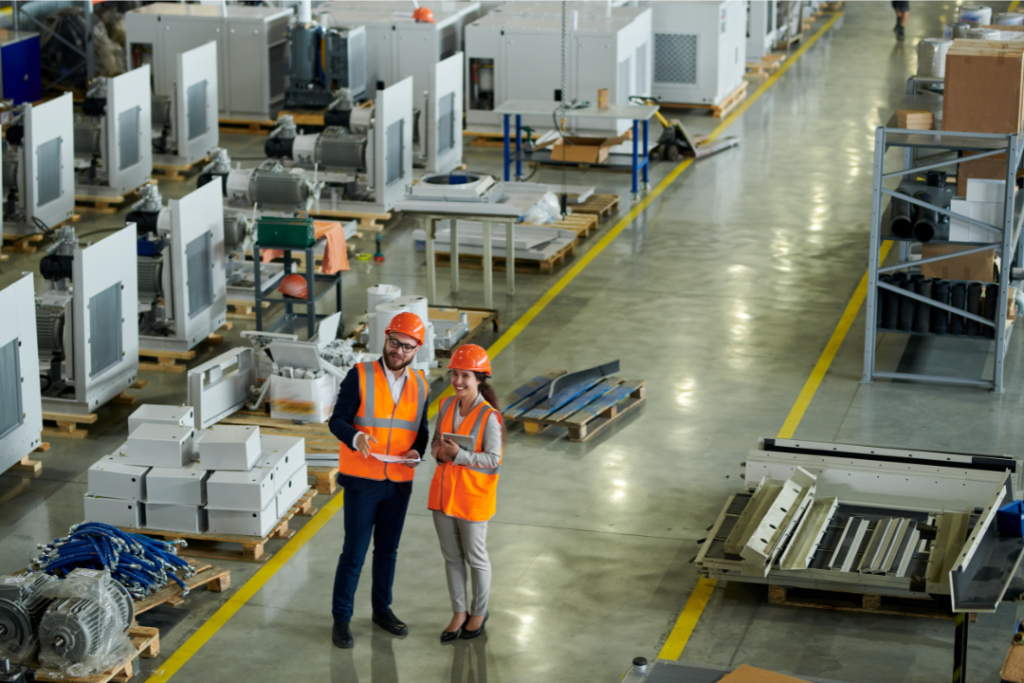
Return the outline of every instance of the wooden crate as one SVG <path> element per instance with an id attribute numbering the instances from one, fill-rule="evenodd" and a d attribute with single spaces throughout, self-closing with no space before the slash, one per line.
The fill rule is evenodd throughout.
<path id="1" fill-rule="evenodd" d="M 539 434 L 554 426 L 566 427 L 570 441 L 579 442 L 586 441 L 628 413 L 637 409 L 645 403 L 645 383 L 641 380 L 625 380 L 615 377 L 610 377 L 582 382 L 563 389 L 549 399 L 543 387 L 523 400 L 507 408 L 503 416 L 507 423 L 521 422 L 527 434 Z"/>
<path id="2" fill-rule="evenodd" d="M 181 578 L 190 591 L 205 585 L 211 592 L 222 592 L 231 587 L 231 571 L 207 563 L 196 564 L 191 562 L 198 571 L 192 577 Z M 174 581 L 156 593 L 134 602 L 134 611 L 136 616 L 163 604 L 168 604 L 176 606 L 184 601 L 181 587 Z M 179 570 L 178 574 L 180 579 L 183 572 Z"/>
<path id="3" fill-rule="evenodd" d="M 549 258 L 542 260 L 527 260 L 516 258 L 515 263 L 515 273 L 535 273 L 547 274 L 552 272 L 573 257 L 576 247 L 576 242 L 567 245 Z M 483 270 L 483 257 L 479 255 L 471 255 L 459 253 L 459 266 L 472 269 Z M 439 266 L 446 266 L 451 264 L 450 254 L 446 252 L 435 252 L 435 264 Z M 504 256 L 493 256 L 494 271 L 504 271 L 506 260 Z"/>
<path id="4" fill-rule="evenodd" d="M 44 239 L 44 235 L 40 233 L 27 235 L 9 234 L 4 233 L 3 236 L 3 242 L 10 242 L 10 244 L 5 244 L 2 248 L 2 253 L 8 253 L 31 254 L 36 252 L 38 248 L 37 243 Z"/>
<path id="5" fill-rule="evenodd" d="M 592 194 L 587 200 L 572 206 L 574 214 L 594 214 L 601 218 L 609 217 L 619 210 L 620 199 L 618 195 L 608 194 Z"/>
<path id="6" fill-rule="evenodd" d="M 668 109 L 701 110 L 710 112 L 714 118 L 722 118 L 728 115 L 746 99 L 748 83 L 744 80 L 737 89 L 731 93 L 718 104 L 680 103 L 661 103 L 661 109 Z"/>
<path id="7" fill-rule="evenodd" d="M 155 658 L 160 654 L 159 629 L 151 627 L 132 626 L 127 630 L 127 635 L 134 649 L 133 653 L 129 655 L 125 662 L 103 673 L 84 677 L 68 677 L 58 671 L 43 669 L 37 670 L 35 681 L 51 681 L 65 683 L 122 683 L 134 677 L 134 660 L 139 657 L 146 658 Z"/>
<path id="8" fill-rule="evenodd" d="M 219 118 L 219 128 L 222 133 L 235 133 L 259 135 L 263 135 L 267 134 L 276 126 L 276 122 L 271 120 L 253 120 L 241 119 Z"/>
<path id="9" fill-rule="evenodd" d="M 928 597 L 917 598 L 871 593 L 855 593 L 768 585 L 768 603 L 775 605 L 867 613 L 880 615 L 903 616 L 942 619 L 951 619 L 952 615 L 948 607 L 948 602 L 940 603 Z M 970 621 L 975 622 L 978 614 L 970 613 Z"/>

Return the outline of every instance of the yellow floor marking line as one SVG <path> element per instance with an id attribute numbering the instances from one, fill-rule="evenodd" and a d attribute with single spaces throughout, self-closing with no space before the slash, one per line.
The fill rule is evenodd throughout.
<path id="1" fill-rule="evenodd" d="M 789 438 L 796 428 L 851 325 L 866 295 L 867 283 L 865 273 L 836 328 L 779 433 L 777 438 Z M 659 659 L 678 660 L 690 638 L 718 581 L 701 577 L 658 655 Z M 837 12 L 805 43 L 759 88 L 718 127 L 708 136 L 712 140 L 716 139 L 732 121 L 746 110 L 759 96 L 779 79 L 843 14 Z M 891 243 L 886 241 L 881 251 L 881 262 L 888 253 Z"/>
<path id="2" fill-rule="evenodd" d="M 147 679 L 147 683 L 163 683 L 170 680 L 192 656 L 210 640 L 224 624 L 264 586 L 343 506 L 343 489 L 315 515 L 309 519 L 305 526 L 250 579 L 218 609 L 212 617 L 205 623 L 155 672 Z"/>
<path id="3" fill-rule="evenodd" d="M 1007 12 L 1015 12 L 1019 4 L 1019 0 L 1013 0 L 1008 7 Z"/>

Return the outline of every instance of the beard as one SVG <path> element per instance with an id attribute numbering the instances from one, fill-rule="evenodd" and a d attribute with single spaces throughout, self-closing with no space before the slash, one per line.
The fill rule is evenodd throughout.
<path id="1" fill-rule="evenodd" d="M 415 354 L 413 354 L 407 359 L 403 361 L 401 355 L 385 346 L 382 356 L 386 367 L 393 373 L 397 373 L 410 365 L 415 358 Z"/>

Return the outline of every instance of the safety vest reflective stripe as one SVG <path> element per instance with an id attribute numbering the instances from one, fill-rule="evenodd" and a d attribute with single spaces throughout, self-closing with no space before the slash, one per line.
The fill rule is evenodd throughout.
<path id="1" fill-rule="evenodd" d="M 479 410 L 473 427 L 470 433 L 473 443 L 475 444 L 480 442 L 479 437 L 482 424 L 490 417 L 490 411 L 485 409 Z M 466 468 L 479 473 L 489 475 L 498 474 L 500 471 L 500 463 L 499 466 L 492 468 L 485 468 L 469 465 L 465 465 Z"/>
<path id="2" fill-rule="evenodd" d="M 496 467 L 490 468 L 439 462 L 434 473 L 428 498 L 428 509 L 443 511 L 447 515 L 471 521 L 487 521 L 494 514 L 496 507 L 496 490 L 500 469 L 501 453 Z M 492 414 L 496 415 L 500 424 L 500 415 L 495 409 L 485 402 L 475 407 L 461 422 L 458 429 L 453 426 L 457 397 L 452 397 L 442 400 L 439 433 L 454 433 L 471 437 L 475 452 L 482 452 L 486 426 Z"/>
<path id="3" fill-rule="evenodd" d="M 411 371 L 412 376 L 416 378 L 418 394 L 416 419 L 412 421 L 396 419 L 357 415 L 353 421 L 353 425 L 376 428 L 388 428 L 418 430 L 422 420 L 422 416 L 426 401 L 428 388 L 422 375 L 417 371 Z M 375 362 L 363 363 L 366 374 L 366 390 L 364 405 L 376 406 L 376 385 L 374 371 Z"/>

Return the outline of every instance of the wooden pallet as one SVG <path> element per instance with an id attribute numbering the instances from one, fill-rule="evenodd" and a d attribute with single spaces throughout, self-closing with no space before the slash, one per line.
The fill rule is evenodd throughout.
<path id="1" fill-rule="evenodd" d="M 130 201 L 134 200 L 133 193 L 126 193 L 123 195 L 105 196 L 93 195 L 75 195 L 75 209 L 82 213 L 111 214 L 115 214 L 123 208 Z"/>
<path id="2" fill-rule="evenodd" d="M 156 162 L 152 163 L 152 173 L 163 180 L 178 181 L 186 180 L 187 176 L 195 170 L 201 170 L 203 166 L 209 163 L 211 157 L 207 156 L 187 165 L 164 164 Z"/>
<path id="3" fill-rule="evenodd" d="M 333 496 L 337 489 L 337 476 L 339 472 L 339 467 L 319 466 L 307 466 L 311 485 L 315 488 L 318 494 Z"/>
<path id="4" fill-rule="evenodd" d="M 231 587 L 231 574 L 230 570 L 214 566 L 208 563 L 202 563 L 197 566 L 193 560 L 197 573 L 182 580 L 190 591 L 205 585 L 211 592 L 222 592 Z M 165 603 L 175 607 L 183 602 L 182 588 L 174 581 L 156 593 L 134 602 L 134 611 L 136 616 Z M 178 574 L 180 579 L 183 572 L 179 571 Z"/>
<path id="5" fill-rule="evenodd" d="M 36 252 L 38 248 L 37 243 L 44 239 L 44 235 L 40 233 L 27 235 L 9 234 L 3 234 L 3 241 L 12 243 L 3 245 L 1 252 L 6 253 L 31 254 Z"/>
<path id="6" fill-rule="evenodd" d="M 504 144 L 504 131 L 467 131 L 463 131 L 463 136 L 470 139 L 467 146 L 474 147 L 503 148 Z M 510 148 L 514 149 L 515 145 L 514 132 L 510 132 Z M 530 139 L 537 140 L 541 135 L 537 133 L 533 133 Z M 526 134 L 524 130 L 522 134 L 524 141 L 526 138 Z"/>
<path id="7" fill-rule="evenodd" d="M 718 104 L 688 103 L 661 103 L 661 109 L 668 109 L 701 110 L 710 112 L 714 118 L 722 118 L 728 115 L 746 99 L 748 83 L 744 80 L 738 88 L 731 93 Z"/>
<path id="8" fill-rule="evenodd" d="M 44 423 L 42 434 L 46 436 L 77 439 L 84 439 L 88 434 L 87 430 L 78 427 L 83 424 L 94 424 L 98 418 L 97 414 L 93 413 L 82 415 L 48 412 L 42 412 Z M 46 422 L 54 422 L 56 426 L 50 426 Z"/>
<path id="9" fill-rule="evenodd" d="M 279 111 L 278 115 L 279 117 L 287 115 L 291 116 L 296 126 L 312 126 L 325 127 L 324 117 L 328 108 L 324 107 L 316 109 L 312 108 L 285 110 Z"/>
<path id="10" fill-rule="evenodd" d="M 574 206 L 574 213 L 558 221 L 551 223 L 541 224 L 536 227 L 540 227 L 567 230 L 575 232 L 578 239 L 584 239 L 597 230 L 599 226 L 599 217 L 598 213 L 578 212 L 577 213 Z"/>
<path id="11" fill-rule="evenodd" d="M 609 217 L 618 211 L 620 202 L 619 195 L 607 194 L 593 194 L 585 201 L 577 204 L 572 207 L 575 214 L 595 214 L 600 218 Z"/>
<path id="12" fill-rule="evenodd" d="M 128 393 L 127 391 L 123 391 L 117 396 L 110 400 L 112 403 L 131 406 L 135 405 L 139 399 L 138 395 Z M 148 381 L 146 380 L 138 380 L 128 388 L 133 389 L 141 389 L 147 387 Z"/>
<path id="13" fill-rule="evenodd" d="M 903 616 L 942 619 L 951 619 L 952 615 L 947 604 L 943 604 L 929 598 L 914 598 L 871 593 L 854 593 L 768 585 L 768 602 L 775 605 L 867 613 L 882 615 Z M 977 614 L 971 613 L 969 617 L 971 622 L 977 621 Z"/>
<path id="14" fill-rule="evenodd" d="M 137 626 L 133 625 L 127 630 L 127 635 L 134 649 L 133 653 L 127 658 L 125 662 L 103 673 L 84 677 L 69 677 L 58 671 L 43 669 L 37 670 L 35 681 L 51 681 L 65 683 L 123 683 L 129 680 L 135 675 L 134 664 L 135 658 L 155 658 L 160 654 L 159 628 Z"/>
<path id="15" fill-rule="evenodd" d="M 792 47 L 792 46 L 801 41 L 803 37 L 803 32 L 788 37 L 777 40 L 772 48 L 779 51 L 788 52 Z"/>
<path id="16" fill-rule="evenodd" d="M 499 331 L 499 314 L 496 309 L 472 308 L 455 308 L 429 307 L 429 318 L 439 320 L 458 320 L 460 313 L 465 312 L 467 315 L 469 330 L 453 349 L 444 350 L 435 348 L 435 356 L 439 358 L 450 358 L 453 351 L 463 345 L 469 343 L 489 325 L 491 325 L 495 333 Z"/>
<path id="17" fill-rule="evenodd" d="M 272 120 L 253 120 L 241 119 L 219 118 L 219 128 L 222 133 L 233 133 L 263 135 L 267 134 L 276 126 L 276 122 Z"/>
<path id="18" fill-rule="evenodd" d="M 788 56 L 784 54 L 770 54 L 763 56 L 759 62 L 750 62 L 746 63 L 746 72 L 751 74 L 760 75 L 770 75 L 776 72 Z"/>
<path id="19" fill-rule="evenodd" d="M 387 221 L 391 219 L 392 213 L 374 213 L 326 209 L 319 209 L 309 212 L 309 217 L 332 219 L 339 219 L 358 220 L 360 229 L 370 232 L 383 232 L 386 226 L 382 225 L 377 221 Z"/>
<path id="20" fill-rule="evenodd" d="M 227 317 L 232 319 L 247 320 L 255 320 L 255 307 L 256 305 L 254 301 L 227 299 L 228 310 Z M 270 306 L 270 302 L 263 301 L 260 306 L 265 309 Z"/>
<path id="21" fill-rule="evenodd" d="M 240 410 L 221 420 L 219 424 L 254 426 L 259 426 L 261 433 L 302 438 L 306 439 L 306 452 L 313 453 L 338 453 L 338 441 L 330 431 L 326 423 L 295 423 L 289 420 L 271 418 L 266 411 Z"/>
<path id="22" fill-rule="evenodd" d="M 542 260 L 526 260 L 518 258 L 515 261 L 515 273 L 534 273 L 548 274 L 563 265 L 565 261 L 573 257 L 576 247 L 576 242 L 567 245 L 549 258 Z M 479 270 L 483 270 L 483 257 L 479 255 L 472 255 L 459 253 L 459 267 Z M 446 252 L 435 252 L 435 265 L 444 266 L 450 265 L 450 254 Z M 506 259 L 502 256 L 492 256 L 494 271 L 504 271 Z"/>
<path id="23" fill-rule="evenodd" d="M 616 376 L 602 379 L 590 380 L 564 388 L 548 399 L 544 386 L 527 398 L 507 408 L 503 415 L 506 423 L 521 422 L 527 434 L 539 434 L 554 426 L 566 427 L 570 441 L 584 442 L 626 414 L 640 407 L 645 401 L 645 383 L 641 380 L 622 380 Z"/>
<path id="24" fill-rule="evenodd" d="M 841 1 L 822 2 L 821 7 L 822 11 L 829 12 L 842 12 L 845 8 L 845 0 L 839 0 Z"/>
<path id="25" fill-rule="evenodd" d="M 38 476 L 42 471 L 42 463 L 35 460 L 31 460 L 28 456 L 24 456 L 21 460 L 10 467 L 8 471 L 14 473 L 27 474 L 33 476 Z"/>
<path id="26" fill-rule="evenodd" d="M 140 359 L 139 370 L 144 371 L 178 373 L 184 373 L 187 369 L 187 362 L 193 360 L 197 354 L 195 349 L 184 351 L 152 350 L 139 348 L 139 355 Z M 217 346 L 223 344 L 223 334 L 216 333 L 199 342 Z M 230 330 L 233 323 L 227 322 L 220 329 Z M 143 361 L 142 358 L 155 358 L 157 362 Z M 181 364 L 177 361 L 186 361 Z"/>
<path id="27" fill-rule="evenodd" d="M 317 493 L 316 489 L 310 489 L 279 521 L 267 536 L 249 536 L 233 534 L 219 534 L 211 532 L 177 532 L 149 529 L 121 528 L 125 532 L 157 537 L 167 540 L 187 540 L 188 545 L 180 549 L 179 553 L 184 556 L 263 563 L 272 558 L 272 553 L 266 552 L 265 546 L 268 541 L 275 538 L 289 539 L 297 532 L 288 525 L 294 516 L 311 516 L 320 510 L 312 506 L 312 499 Z M 222 548 L 224 544 L 241 546 L 240 550 L 229 550 Z"/>

